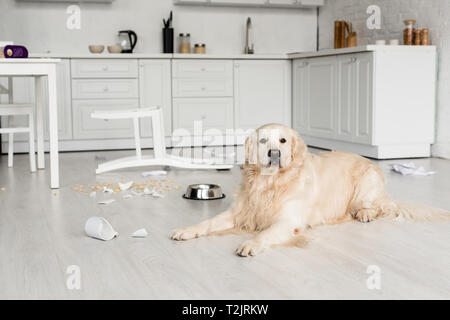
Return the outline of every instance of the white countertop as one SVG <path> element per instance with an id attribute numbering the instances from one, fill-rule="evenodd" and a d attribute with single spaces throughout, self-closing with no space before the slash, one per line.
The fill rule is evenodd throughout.
<path id="1" fill-rule="evenodd" d="M 342 54 L 346 54 L 362 52 L 385 51 L 395 52 L 418 51 L 436 51 L 436 46 L 407 46 L 401 45 L 397 46 L 383 45 L 366 45 L 362 46 L 339 49 L 325 49 L 318 51 L 273 54 L 187 54 L 173 53 L 175 54 L 153 53 L 112 54 L 105 52 L 100 54 L 84 53 L 79 54 L 57 53 L 36 53 L 30 54 L 30 58 L 58 58 L 95 59 L 224 59 L 247 60 L 274 60 L 295 59 L 333 55 Z"/>
<path id="2" fill-rule="evenodd" d="M 1 58 L 0 61 L 0 63 L 47 63 L 57 63 L 61 62 L 61 60 L 57 58 Z"/>
<path id="3" fill-rule="evenodd" d="M 30 54 L 30 58 L 65 58 L 88 59 L 244 59 L 249 60 L 268 59 L 266 60 L 275 59 L 289 59 L 287 54 L 255 54 L 251 55 L 247 54 L 182 54 L 178 53 L 172 54 L 165 54 L 161 53 L 151 54 L 143 53 L 121 54 L 111 54 L 106 52 L 99 54 L 86 53 L 82 54 L 52 53 L 34 53 Z"/>
<path id="4" fill-rule="evenodd" d="M 408 46 L 400 45 L 396 46 L 384 45 L 367 45 L 361 46 L 348 48 L 336 49 L 324 49 L 319 51 L 309 52 L 305 52 L 291 53 L 287 54 L 288 58 L 293 59 L 303 58 L 324 56 L 342 54 L 356 53 L 360 52 L 381 51 L 399 52 L 414 51 L 435 51 L 437 47 L 433 46 Z"/>

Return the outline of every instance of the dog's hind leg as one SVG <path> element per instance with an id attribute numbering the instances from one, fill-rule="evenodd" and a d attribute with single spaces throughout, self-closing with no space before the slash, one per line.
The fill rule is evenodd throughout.
<path id="1" fill-rule="evenodd" d="M 217 232 L 233 229 L 234 227 L 232 212 L 231 210 L 227 210 L 213 218 L 202 222 L 196 225 L 180 229 L 174 230 L 171 235 L 172 240 L 187 240 L 204 236 Z"/>
<path id="2" fill-rule="evenodd" d="M 395 205 L 385 191 L 385 185 L 383 176 L 381 170 L 376 167 L 370 167 L 359 180 L 355 188 L 354 196 L 351 203 L 349 212 L 353 218 L 363 223 L 370 222 L 384 215 L 388 211 L 390 210 L 390 207 Z"/>

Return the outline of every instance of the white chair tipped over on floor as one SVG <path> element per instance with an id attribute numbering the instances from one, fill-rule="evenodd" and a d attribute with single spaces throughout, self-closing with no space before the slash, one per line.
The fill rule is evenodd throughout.
<path id="1" fill-rule="evenodd" d="M 159 106 L 154 108 L 149 108 L 131 109 L 107 111 L 96 111 L 91 114 L 92 118 L 105 120 L 122 119 L 128 119 L 133 120 L 134 128 L 134 133 L 136 152 L 136 156 L 127 157 L 118 159 L 100 164 L 95 172 L 98 174 L 119 169 L 144 166 L 168 166 L 191 169 L 229 169 L 234 166 L 226 164 L 215 164 L 213 160 L 209 161 L 202 161 L 202 163 L 198 163 L 199 159 L 194 162 L 182 157 L 171 155 L 166 152 L 164 129 L 162 111 Z M 151 118 L 153 138 L 153 146 L 154 156 L 142 156 L 139 120 L 143 118 Z"/>
<path id="2" fill-rule="evenodd" d="M 36 170 L 35 142 L 34 129 L 34 119 L 33 106 L 30 104 L 12 104 L 12 82 L 10 77 L 9 79 L 9 88 L 7 89 L 0 85 L 0 94 L 9 94 L 9 104 L 0 104 L 0 117 L 7 117 L 6 123 L 6 127 L 0 127 L 0 135 L 4 134 L 8 134 L 8 167 L 13 167 L 14 141 L 14 134 L 19 133 L 29 133 L 29 152 L 30 168 L 31 172 L 35 172 Z M 22 115 L 28 116 L 28 127 L 9 127 L 9 122 L 11 116 L 24 116 Z"/>

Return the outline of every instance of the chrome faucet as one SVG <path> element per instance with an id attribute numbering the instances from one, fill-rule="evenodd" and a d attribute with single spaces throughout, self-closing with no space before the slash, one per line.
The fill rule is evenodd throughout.
<path id="1" fill-rule="evenodd" d="M 246 29 L 246 40 L 244 49 L 244 53 L 247 54 L 254 54 L 254 44 L 252 43 L 250 48 L 249 43 L 250 39 L 249 38 L 250 34 L 250 30 L 252 27 L 251 18 L 249 17 L 247 18 Z"/>

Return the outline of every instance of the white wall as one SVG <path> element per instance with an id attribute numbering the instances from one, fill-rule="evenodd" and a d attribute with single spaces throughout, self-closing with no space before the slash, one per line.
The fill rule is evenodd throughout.
<path id="1" fill-rule="evenodd" d="M 319 43 L 320 48 L 332 48 L 334 44 L 334 20 L 346 20 L 352 22 L 358 34 L 358 44 L 374 43 L 378 39 L 387 39 L 402 38 L 402 31 L 404 27 L 403 20 L 411 18 L 417 20 L 419 28 L 429 27 L 432 43 L 438 47 L 439 53 L 439 66 L 437 104 L 437 119 L 436 142 L 432 149 L 433 156 L 450 158 L 450 24 L 449 20 L 450 14 L 450 0 L 326 0 L 326 4 L 320 11 L 319 26 L 320 30 L 319 34 L 320 38 Z M 367 15 L 366 10 L 369 5 L 378 5 L 381 9 L 381 30 L 369 30 L 366 26 Z"/>
<path id="2" fill-rule="evenodd" d="M 252 16 L 256 53 L 283 53 L 316 49 L 316 30 L 317 22 L 315 10 L 251 8 L 231 8 L 180 6 L 174 6 L 171 0 L 117 0 L 111 4 L 81 4 L 81 30 L 67 30 L 66 25 L 66 9 L 70 3 L 34 3 L 11 0 L 0 0 L 0 40 L 12 40 L 16 43 L 26 45 L 33 53 L 41 53 L 49 51 L 56 53 L 88 53 L 88 44 L 115 44 L 117 31 L 121 29 L 131 29 L 138 33 L 139 40 L 135 52 L 156 53 L 162 52 L 162 19 L 167 17 L 171 9 L 174 11 L 174 21 L 175 33 L 187 32 L 191 33 L 191 43 L 201 42 L 206 44 L 208 53 L 241 53 L 244 45 L 244 30 L 247 16 Z"/>

